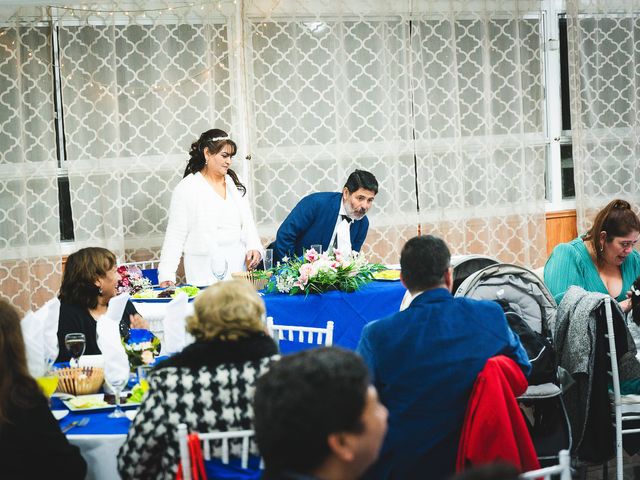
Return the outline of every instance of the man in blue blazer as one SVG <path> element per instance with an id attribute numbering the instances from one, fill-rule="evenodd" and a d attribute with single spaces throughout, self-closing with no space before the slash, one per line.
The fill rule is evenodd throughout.
<path id="1" fill-rule="evenodd" d="M 457 450 L 466 409 L 476 378 L 490 356 L 503 355 L 511 357 L 528 376 L 531 367 L 527 355 L 518 338 L 510 329 L 501 307 L 495 302 L 451 296 L 452 272 L 450 266 L 450 253 L 444 241 L 428 235 L 411 238 L 401 251 L 401 280 L 413 297 L 408 309 L 365 325 L 357 349 L 369 367 L 373 383 L 389 413 L 389 428 L 378 459 L 363 479 L 423 479 L 438 480 L 449 478 L 455 471 Z"/>
<path id="2" fill-rule="evenodd" d="M 367 234 L 369 222 L 366 215 L 378 191 L 378 183 L 373 174 L 362 170 L 356 170 L 349 176 L 341 193 L 323 192 L 311 194 L 300 200 L 278 229 L 275 242 L 272 246 L 274 250 L 274 261 L 278 261 L 287 256 L 300 256 L 313 245 L 321 245 L 326 252 L 330 247 L 360 251 Z"/>

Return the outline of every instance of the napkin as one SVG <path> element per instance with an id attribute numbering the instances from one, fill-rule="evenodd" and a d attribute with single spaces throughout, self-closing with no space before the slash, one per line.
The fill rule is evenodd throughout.
<path id="1" fill-rule="evenodd" d="M 45 375 L 50 365 L 54 362 L 58 355 L 58 339 L 57 334 L 60 303 L 58 298 L 54 297 L 35 312 L 29 311 L 21 323 L 21 327 L 25 344 L 28 368 L 33 377 L 39 377 Z"/>
<path id="2" fill-rule="evenodd" d="M 110 299 L 107 310 L 106 315 L 115 320 L 119 323 L 121 319 L 125 309 L 126 305 L 129 300 L 129 294 L 125 292 Z"/>
<path id="3" fill-rule="evenodd" d="M 104 372 L 106 381 L 111 384 L 128 381 L 130 369 L 127 355 L 124 349 L 119 332 L 119 324 L 128 298 L 128 294 L 121 294 L 111 299 L 106 313 L 98 319 L 96 331 L 97 335 L 97 342 L 104 359 Z"/>
<path id="4" fill-rule="evenodd" d="M 54 297 L 45 304 L 42 308 L 42 310 L 46 310 L 46 317 L 44 323 L 43 333 L 44 337 L 44 352 L 46 364 L 52 364 L 58 356 L 59 350 L 58 335 L 57 337 L 60 307 L 60 302 L 58 298 Z"/>
<path id="5" fill-rule="evenodd" d="M 29 311 L 21 322 L 21 327 L 24 340 L 27 359 L 28 370 L 33 377 L 40 377 L 44 376 L 45 368 L 44 323 L 40 315 L 36 315 L 36 313 Z"/>
<path id="6" fill-rule="evenodd" d="M 180 351 L 186 346 L 186 316 L 192 309 L 188 302 L 188 295 L 184 292 L 180 291 L 167 305 L 163 322 L 163 338 L 161 350 L 161 355 L 171 355 Z"/>
<path id="7" fill-rule="evenodd" d="M 78 367 L 87 367 L 104 368 L 104 358 L 102 354 L 98 354 L 96 355 L 82 355 L 78 360 Z"/>

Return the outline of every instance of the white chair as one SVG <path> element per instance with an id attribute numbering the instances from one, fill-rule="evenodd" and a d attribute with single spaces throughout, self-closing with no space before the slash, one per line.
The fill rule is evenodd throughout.
<path id="1" fill-rule="evenodd" d="M 621 395 L 616 346 L 611 302 L 611 298 L 607 297 L 604 301 L 607 327 L 607 335 L 609 346 L 609 350 L 607 354 L 610 360 L 610 374 L 612 378 L 613 394 L 611 397 L 611 401 L 614 411 L 615 441 L 616 445 L 616 479 L 623 480 L 623 434 L 640 433 L 640 428 L 625 428 L 624 423 L 630 421 L 636 421 L 640 420 L 640 395 Z"/>
<path id="2" fill-rule="evenodd" d="M 159 261 L 155 260 L 150 260 L 146 261 L 142 261 L 123 263 L 117 266 L 134 267 L 138 267 L 149 280 L 154 284 L 158 283 L 157 278 L 157 272 Z"/>
<path id="3" fill-rule="evenodd" d="M 154 260 L 150 260 L 146 261 L 142 261 L 122 263 L 117 266 L 133 267 L 137 267 L 141 269 L 141 270 L 152 269 L 157 269 L 159 262 L 160 261 Z"/>
<path id="4" fill-rule="evenodd" d="M 552 475 L 559 475 L 559 480 L 571 480 L 571 468 L 570 464 L 571 462 L 570 455 L 568 450 L 561 450 L 558 455 L 559 464 L 523 473 L 518 477 L 522 480 L 532 480 L 542 478 L 546 480 L 550 480 Z"/>
<path id="5" fill-rule="evenodd" d="M 240 461 L 241 460 L 241 468 L 248 468 L 250 448 L 250 441 L 254 435 L 254 430 L 239 430 L 237 431 L 215 432 L 199 433 L 197 434 L 202 445 L 203 457 L 205 461 L 212 459 L 211 453 L 213 445 L 220 444 L 222 449 L 222 454 L 220 459 L 224 465 L 229 463 L 229 440 L 242 440 Z M 191 480 L 192 476 L 191 463 L 188 445 L 188 432 L 186 424 L 179 424 L 178 429 L 180 452 L 180 459 L 184 480 Z M 263 467 L 261 462 L 260 468 Z"/>
<path id="6" fill-rule="evenodd" d="M 277 325 L 273 323 L 273 317 L 267 317 L 267 327 L 269 335 L 276 340 L 281 340 L 296 341 L 300 343 L 314 344 L 328 346 L 333 345 L 333 337 L 334 321 L 328 321 L 326 328 L 285 325 Z M 285 337 L 285 331 L 287 334 Z"/>

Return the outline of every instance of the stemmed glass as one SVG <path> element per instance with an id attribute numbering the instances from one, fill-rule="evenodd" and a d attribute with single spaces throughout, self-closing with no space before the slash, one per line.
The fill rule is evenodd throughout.
<path id="1" fill-rule="evenodd" d="M 86 343 L 85 335 L 82 333 L 70 333 L 65 335 L 65 345 L 71 356 L 70 365 L 72 367 L 79 366 L 78 360 L 83 354 L 85 349 Z"/>
<path id="2" fill-rule="evenodd" d="M 108 415 L 109 418 L 119 418 L 126 417 L 125 412 L 121 408 L 120 399 L 120 395 L 124 387 L 127 383 L 129 379 L 115 379 L 105 379 L 107 383 L 113 391 L 115 396 L 115 410 Z"/>
<path id="3" fill-rule="evenodd" d="M 49 405 L 51 405 L 51 397 L 57 388 L 58 382 L 58 376 L 56 375 L 53 367 L 54 359 L 45 359 L 45 363 L 43 376 L 35 378 L 37 382 L 44 394 L 47 398 Z"/>

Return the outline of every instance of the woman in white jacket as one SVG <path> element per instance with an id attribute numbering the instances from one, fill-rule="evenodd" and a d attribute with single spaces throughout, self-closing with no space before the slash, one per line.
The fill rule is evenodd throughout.
<path id="1" fill-rule="evenodd" d="M 212 129 L 203 133 L 198 140 L 191 145 L 189 161 L 182 179 L 173 192 L 169 214 L 169 219 L 158 269 L 158 277 L 161 286 L 165 287 L 175 283 L 176 271 L 183 252 L 186 279 L 189 284 L 203 286 L 232 277 L 230 273 L 255 268 L 261 260 L 263 250 L 246 196 L 246 189 L 230 166 L 238 147 L 223 130 Z"/>

